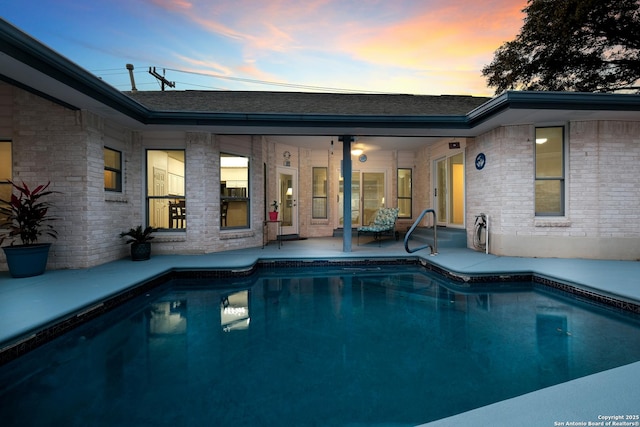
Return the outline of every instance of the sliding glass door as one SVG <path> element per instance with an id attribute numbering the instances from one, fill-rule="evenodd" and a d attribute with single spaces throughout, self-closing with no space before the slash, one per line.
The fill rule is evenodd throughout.
<path id="1" fill-rule="evenodd" d="M 351 202 L 351 209 L 352 227 L 369 224 L 373 219 L 374 214 L 379 208 L 385 206 L 386 183 L 386 176 L 384 172 L 370 172 L 352 171 Z M 343 211 L 344 205 L 344 181 L 341 176 L 339 183 L 338 205 L 339 221 L 338 227 L 343 227 L 344 223 Z"/>

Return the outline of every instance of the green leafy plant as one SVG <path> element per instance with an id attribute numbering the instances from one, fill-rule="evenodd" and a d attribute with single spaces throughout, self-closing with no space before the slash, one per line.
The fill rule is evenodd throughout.
<path id="1" fill-rule="evenodd" d="M 56 220 L 48 215 L 49 209 L 54 205 L 42 199 L 59 192 L 48 190 L 50 182 L 45 185 L 39 185 L 32 189 L 24 182 L 20 185 L 10 181 L 13 191 L 10 200 L 0 200 L 0 228 L 10 230 L 0 237 L 0 245 L 6 240 L 10 240 L 12 247 L 18 239 L 25 245 L 32 245 L 37 244 L 39 236 L 46 235 L 57 239 L 57 232 L 49 222 Z"/>
<path id="2" fill-rule="evenodd" d="M 145 243 L 155 238 L 150 234 L 158 230 L 150 226 L 143 229 L 141 225 L 140 225 L 135 228 L 132 228 L 128 231 L 120 233 L 120 237 L 128 237 L 127 244 L 134 243 Z"/>
<path id="3" fill-rule="evenodd" d="M 278 201 L 274 200 L 272 204 L 271 205 L 273 208 L 273 212 L 278 212 L 278 209 L 279 205 Z"/>

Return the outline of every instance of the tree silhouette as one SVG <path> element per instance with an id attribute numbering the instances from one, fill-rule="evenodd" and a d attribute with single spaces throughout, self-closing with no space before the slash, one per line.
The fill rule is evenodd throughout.
<path id="1" fill-rule="evenodd" d="M 495 52 L 493 61 L 482 69 L 482 75 L 487 78 L 488 87 L 495 87 L 496 94 L 509 89 L 530 90 L 597 92 L 610 92 L 626 89 L 638 92 L 638 81 L 640 77 L 640 0 L 528 0 L 528 6 L 522 11 L 527 14 L 520 34 L 512 41 L 506 42 Z"/>

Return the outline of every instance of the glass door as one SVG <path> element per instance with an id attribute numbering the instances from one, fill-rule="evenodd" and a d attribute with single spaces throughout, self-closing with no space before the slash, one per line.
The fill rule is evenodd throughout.
<path id="1" fill-rule="evenodd" d="M 437 215 L 438 225 L 457 227 L 464 227 L 464 215 L 465 211 L 464 204 L 465 197 L 464 190 L 465 186 L 464 181 L 464 156 L 462 152 L 449 157 L 436 160 L 435 164 L 434 195 L 434 204 Z"/>
<path id="2" fill-rule="evenodd" d="M 363 191 L 362 198 L 363 225 L 369 224 L 373 219 L 375 214 L 379 208 L 385 206 L 385 174 L 382 172 L 362 172 Z"/>
<path id="3" fill-rule="evenodd" d="M 351 209 L 352 227 L 356 227 L 360 225 L 360 171 L 352 171 L 351 204 Z M 344 212 L 344 180 L 340 173 L 337 174 L 340 176 L 339 184 L 338 201 L 338 214 L 339 222 L 338 227 L 343 227 L 344 223 L 343 210 Z"/>
<path id="4" fill-rule="evenodd" d="M 279 167 L 278 170 L 278 193 L 280 208 L 279 220 L 281 220 L 281 232 L 283 235 L 298 234 L 298 228 L 297 187 L 297 170 Z"/>
<path id="5" fill-rule="evenodd" d="M 373 219 L 375 212 L 381 207 L 385 206 L 385 195 L 386 189 L 384 172 L 370 172 L 352 171 L 352 208 L 351 212 L 352 220 L 352 227 L 355 227 L 369 224 Z M 342 227 L 344 223 L 343 212 L 344 205 L 343 178 L 340 178 L 338 199 L 339 219 L 339 227 Z"/>

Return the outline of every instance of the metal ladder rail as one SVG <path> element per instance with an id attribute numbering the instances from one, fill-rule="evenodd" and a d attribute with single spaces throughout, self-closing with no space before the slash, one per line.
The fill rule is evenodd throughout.
<path id="1" fill-rule="evenodd" d="M 436 213 L 434 209 L 425 209 L 419 216 L 406 234 L 404 240 L 404 246 L 407 253 L 413 253 L 428 247 L 431 251 L 431 255 L 437 255 L 437 222 Z M 411 235 L 421 221 L 424 217 L 429 212 L 433 214 L 434 242 L 433 246 L 428 244 L 417 248 L 411 249 L 408 246 L 408 242 Z"/>

